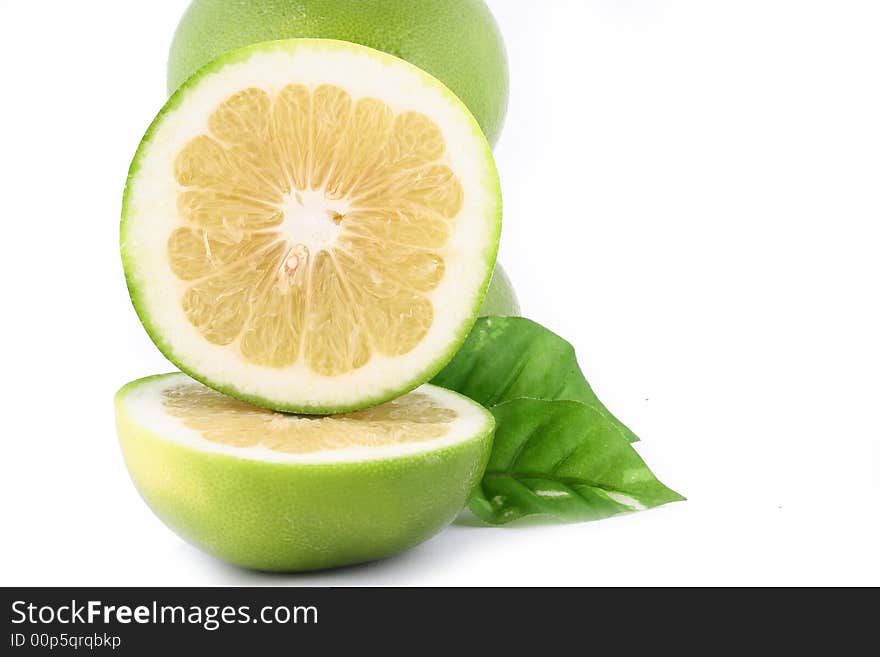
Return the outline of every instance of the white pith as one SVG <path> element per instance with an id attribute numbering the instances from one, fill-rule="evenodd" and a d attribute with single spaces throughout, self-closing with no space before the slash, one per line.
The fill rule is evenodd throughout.
<path id="1" fill-rule="evenodd" d="M 428 76 L 409 66 L 368 49 L 310 42 L 295 47 L 256 51 L 245 61 L 230 64 L 209 74 L 187 91 L 181 104 L 163 117 L 148 143 L 143 145 L 138 170 L 130 183 L 123 239 L 128 274 L 138 297 L 140 308 L 158 339 L 166 344 L 176 362 L 205 381 L 283 407 L 294 400 L 300 408 L 355 408 L 364 399 L 386 399 L 424 370 L 450 356 L 450 345 L 467 330 L 467 321 L 474 313 L 480 291 L 494 262 L 500 209 L 497 194 L 497 177 L 481 135 L 461 105 Z M 423 341 L 407 355 L 389 358 L 374 353 L 368 365 L 340 377 L 326 378 L 311 371 L 302 360 L 287 368 L 262 367 L 246 361 L 233 349 L 208 343 L 183 313 L 180 297 L 188 285 L 175 276 L 167 261 L 167 240 L 171 232 L 184 224 L 175 205 L 179 188 L 174 175 L 175 157 L 192 138 L 208 132 L 208 117 L 218 105 L 243 88 L 258 87 L 273 95 L 292 82 L 310 85 L 331 84 L 345 88 L 355 101 L 363 97 L 378 97 L 397 112 L 418 111 L 434 121 L 443 132 L 447 147 L 444 161 L 459 176 L 464 190 L 464 204 L 445 248 L 436 250 L 446 263 L 446 276 L 433 292 L 426 294 L 435 308 L 433 327 Z M 286 203 L 288 225 L 308 226 L 313 244 L 306 245 L 313 254 L 315 246 L 333 242 L 337 227 L 320 215 L 331 208 L 318 194 L 304 198 L 302 207 L 294 197 Z M 292 268 L 300 264 L 293 251 L 286 264 Z"/>
<path id="2" fill-rule="evenodd" d="M 295 254 L 299 247 L 304 248 L 307 253 L 316 254 L 321 250 L 332 247 L 336 244 L 342 231 L 341 227 L 332 221 L 333 213 L 344 215 L 349 211 L 349 205 L 345 200 L 327 199 L 322 189 L 317 191 L 298 192 L 289 196 L 283 204 L 284 220 L 278 231 L 288 237 Z"/>
<path id="3" fill-rule="evenodd" d="M 302 464 L 320 464 L 385 460 L 434 451 L 473 440 L 485 435 L 490 429 L 492 418 L 485 409 L 461 396 L 439 387 L 426 384 L 416 390 L 420 393 L 426 395 L 444 407 L 455 411 L 457 417 L 449 426 L 449 431 L 440 438 L 413 443 L 362 448 L 335 449 L 303 454 L 284 453 L 261 447 L 242 448 L 223 444 L 205 439 L 199 432 L 186 426 L 183 419 L 169 413 L 164 404 L 163 391 L 193 381 L 185 374 L 171 374 L 141 381 L 127 388 L 119 398 L 120 412 L 134 425 L 153 436 L 195 450 L 229 456 L 241 459 L 279 463 Z"/>

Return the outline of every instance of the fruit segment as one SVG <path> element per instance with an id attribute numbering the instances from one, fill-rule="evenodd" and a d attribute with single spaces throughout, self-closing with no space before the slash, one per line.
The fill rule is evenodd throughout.
<path id="1" fill-rule="evenodd" d="M 312 88 L 294 83 L 273 96 L 259 88 L 246 88 L 227 99 L 209 115 L 208 132 L 192 139 L 176 156 L 175 175 L 179 188 L 177 203 L 182 226 L 170 235 L 166 253 L 175 276 L 188 284 L 180 300 L 189 321 L 207 341 L 236 350 L 245 361 L 269 367 L 288 367 L 302 360 L 311 371 L 331 378 L 363 367 L 374 355 L 401 356 L 415 348 L 431 328 L 435 311 L 428 295 L 444 280 L 445 262 L 440 254 L 463 203 L 463 188 L 455 172 L 443 160 L 447 145 L 439 128 L 423 114 L 409 111 L 397 114 L 382 100 L 366 97 L 354 101 L 344 88 L 325 84 Z"/>

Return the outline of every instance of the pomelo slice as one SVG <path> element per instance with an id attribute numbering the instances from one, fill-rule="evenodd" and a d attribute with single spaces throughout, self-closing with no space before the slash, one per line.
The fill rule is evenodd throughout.
<path id="1" fill-rule="evenodd" d="M 292 40 L 260 44 L 227 54 L 200 71 L 171 98 L 145 136 L 134 159 L 124 199 L 121 239 L 124 266 L 133 302 L 146 329 L 166 357 L 199 381 L 236 398 L 275 410 L 319 414 L 356 410 L 391 400 L 432 378 L 451 358 L 470 330 L 485 295 L 497 253 L 501 215 L 499 183 L 491 152 L 479 126 L 461 102 L 436 79 L 400 59 L 356 44 L 325 40 Z"/>
<path id="2" fill-rule="evenodd" d="M 117 425 L 123 454 L 135 486 L 156 515 L 185 540 L 219 558 L 242 567 L 271 571 L 300 571 L 327 568 L 382 558 L 420 543 L 445 527 L 461 510 L 479 482 L 488 459 L 494 427 L 492 415 L 477 404 L 453 392 L 429 385 L 378 407 L 341 416 L 319 418 L 280 414 L 233 400 L 202 385 L 181 373 L 148 378 L 126 385 L 116 396 Z"/>

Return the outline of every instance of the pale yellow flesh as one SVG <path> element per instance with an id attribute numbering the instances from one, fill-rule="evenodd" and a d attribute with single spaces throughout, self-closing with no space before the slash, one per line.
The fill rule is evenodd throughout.
<path id="1" fill-rule="evenodd" d="M 343 415 L 324 417 L 310 417 L 277 413 L 236 401 L 197 383 L 193 382 L 176 385 L 163 391 L 163 406 L 168 414 L 179 419 L 189 428 L 196 431 L 206 440 L 223 445 L 244 448 L 260 447 L 287 454 L 305 454 L 329 450 L 414 444 L 444 437 L 458 416 L 456 412 L 440 405 L 427 394 L 415 392 L 373 408 Z"/>
<path id="2" fill-rule="evenodd" d="M 457 175 L 445 162 L 446 143 L 440 129 L 424 115 L 412 112 L 396 113 L 381 100 L 365 97 L 354 102 L 344 89 L 329 84 L 314 88 L 292 84 L 273 96 L 258 88 L 245 89 L 226 100 L 210 116 L 207 133 L 192 139 L 176 157 L 175 173 L 180 189 L 177 200 L 181 226 L 170 235 L 167 249 L 170 268 L 183 285 L 181 304 L 187 318 L 207 341 L 234 350 L 247 362 L 278 369 L 302 362 L 314 373 L 336 377 L 365 366 L 375 354 L 393 358 L 411 352 L 432 328 L 435 310 L 429 295 L 445 277 L 444 249 L 463 204 L 463 188 Z"/>

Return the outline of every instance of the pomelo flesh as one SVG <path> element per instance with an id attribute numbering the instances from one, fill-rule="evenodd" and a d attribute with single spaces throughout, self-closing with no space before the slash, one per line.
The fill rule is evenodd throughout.
<path id="1" fill-rule="evenodd" d="M 272 40 L 309 37 L 349 41 L 383 51 L 406 60 L 438 78 L 466 104 L 477 119 L 490 143 L 495 144 L 503 126 L 508 100 L 508 67 L 503 39 L 491 12 L 482 0 L 250 0 L 244 3 L 225 0 L 193 0 L 180 22 L 171 46 L 168 64 L 168 86 L 171 93 L 200 68 L 221 55 L 245 46 Z"/>
<path id="2" fill-rule="evenodd" d="M 245 568 L 282 572 L 324 569 L 383 558 L 423 542 L 451 523 L 478 485 L 489 456 L 494 426 L 492 415 L 471 400 L 428 384 L 392 403 L 340 417 L 315 418 L 280 414 L 234 401 L 179 373 L 146 378 L 123 387 L 116 396 L 117 427 L 123 455 L 136 489 L 159 518 L 185 540 L 220 559 Z"/>

